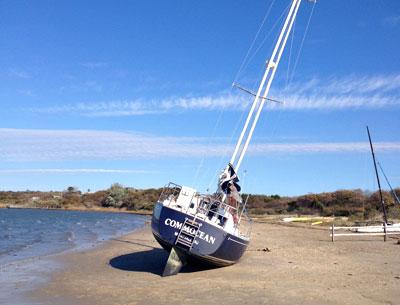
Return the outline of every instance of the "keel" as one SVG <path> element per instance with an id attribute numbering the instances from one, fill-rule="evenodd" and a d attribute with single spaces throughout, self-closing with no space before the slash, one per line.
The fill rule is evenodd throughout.
<path id="1" fill-rule="evenodd" d="M 186 263 L 186 255 L 183 253 L 178 249 L 174 247 L 172 247 L 167 263 L 164 269 L 164 271 L 162 275 L 163 277 L 167 276 L 176 275 Z"/>

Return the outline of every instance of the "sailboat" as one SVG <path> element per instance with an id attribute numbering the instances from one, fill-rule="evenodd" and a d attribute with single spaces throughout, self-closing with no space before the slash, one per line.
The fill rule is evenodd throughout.
<path id="1" fill-rule="evenodd" d="M 248 147 L 261 112 L 266 101 L 270 101 L 268 94 L 288 38 L 294 23 L 300 4 L 302 0 L 291 0 L 291 4 L 271 56 L 267 62 L 266 68 L 244 125 L 236 145 L 230 161 L 220 175 L 217 190 L 214 194 L 201 194 L 194 188 L 170 182 L 166 185 L 154 207 L 151 224 L 153 235 L 163 248 L 171 252 L 162 276 L 176 275 L 187 261 L 198 261 L 216 266 L 225 266 L 234 264 L 242 257 L 250 241 L 251 229 L 251 219 L 247 216 L 246 209 L 247 200 L 243 200 L 240 195 L 239 178 L 237 174 Z"/>
<path id="2" fill-rule="evenodd" d="M 368 126 L 366 127 L 369 140 L 370 148 L 374 166 L 376 178 L 377 180 L 380 198 L 381 207 L 383 212 L 383 225 L 379 226 L 372 226 L 358 227 L 355 232 L 362 233 L 379 233 L 396 232 L 400 232 L 400 223 L 388 223 L 386 207 L 383 197 L 382 192 L 375 155 L 371 138 L 370 132 Z M 379 162 L 377 162 L 385 178 L 391 189 L 395 199 L 398 200 L 397 196 L 390 184 Z M 386 240 L 386 234 L 385 236 L 385 242 Z"/>

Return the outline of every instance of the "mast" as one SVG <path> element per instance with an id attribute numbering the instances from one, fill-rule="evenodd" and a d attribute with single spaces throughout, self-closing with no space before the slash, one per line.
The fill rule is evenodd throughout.
<path id="1" fill-rule="evenodd" d="M 280 60 L 298 11 L 301 1 L 302 0 L 292 0 L 292 3 L 276 44 L 274 48 L 270 59 L 266 63 L 266 70 L 261 81 L 252 105 L 241 133 L 230 161 L 235 171 L 238 171 L 251 139 L 255 128 L 269 92 L 269 90 L 276 72 Z M 247 131 L 247 136 L 243 146 L 243 142 Z M 250 130 L 248 130 L 250 122 L 252 122 Z M 256 115 L 254 113 L 257 107 Z M 239 158 L 238 156 L 239 150 L 240 151 Z"/>
<path id="2" fill-rule="evenodd" d="M 371 152 L 373 159 L 374 166 L 379 190 L 381 206 L 382 206 L 384 222 L 385 226 L 387 223 L 387 215 L 385 205 L 382 194 L 381 186 L 376 163 L 375 156 L 372 143 L 370 134 L 368 126 L 366 126 L 369 140 Z"/>

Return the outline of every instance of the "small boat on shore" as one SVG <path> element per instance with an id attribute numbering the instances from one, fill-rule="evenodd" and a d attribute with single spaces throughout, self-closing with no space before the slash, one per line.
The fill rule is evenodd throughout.
<path id="1" fill-rule="evenodd" d="M 267 63 L 264 75 L 259 85 L 257 93 L 253 93 L 249 90 L 244 90 L 254 96 L 253 102 L 230 161 L 220 175 L 217 190 L 214 194 L 201 194 L 194 188 L 173 183 L 169 183 L 164 189 L 154 208 L 151 225 L 153 235 L 163 248 L 171 252 L 162 276 L 177 274 L 181 268 L 188 260 L 192 260 L 217 266 L 226 266 L 236 263 L 242 256 L 250 242 L 251 220 L 246 213 L 246 206 L 247 200 L 243 200 L 239 193 L 241 189 L 238 183 L 239 179 L 237 174 L 251 139 L 261 112 L 266 101 L 274 101 L 268 97 L 269 90 L 300 5 L 301 0 L 292 0 L 288 12 L 279 36 L 271 56 Z"/>
<path id="2" fill-rule="evenodd" d="M 366 126 L 370 147 L 374 168 L 378 186 L 381 207 L 383 214 L 383 224 L 376 226 L 367 226 L 355 227 L 349 230 L 354 232 L 361 233 L 391 233 L 400 232 L 400 223 L 389 223 L 388 220 L 387 212 L 386 208 L 386 204 L 383 198 L 381 186 L 380 181 L 375 154 L 372 141 L 370 132 L 368 126 Z M 392 192 L 394 199 L 398 201 L 398 197 L 392 188 L 380 164 L 378 163 L 381 170 Z M 385 239 L 386 241 L 386 234 Z"/>
<path id="3" fill-rule="evenodd" d="M 360 233 L 384 233 L 385 231 L 385 226 L 383 225 L 379 225 L 381 226 L 371 226 L 359 227 L 355 229 L 355 232 Z M 400 224 L 398 223 L 394 223 L 396 224 L 387 224 L 386 227 L 386 232 L 400 232 Z"/>

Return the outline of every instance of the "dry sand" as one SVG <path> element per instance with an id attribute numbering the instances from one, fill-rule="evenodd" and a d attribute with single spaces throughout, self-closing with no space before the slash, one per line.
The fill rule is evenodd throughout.
<path id="1" fill-rule="evenodd" d="M 43 304 L 85 304 L 89 305 L 118 304 L 283 304 L 400 304 L 400 246 L 395 238 L 389 238 L 386 243 L 379 237 L 343 238 L 332 243 L 327 229 L 312 229 L 308 227 L 288 226 L 264 223 L 254 223 L 251 245 L 239 263 L 229 267 L 203 270 L 187 266 L 179 275 L 164 278 L 160 276 L 168 255 L 153 238 L 149 226 L 142 230 L 119 239 L 112 240 L 93 250 L 62 255 L 56 259 L 65 264 L 65 269 L 54 274 L 50 282 L 30 295 L 31 301 Z M 267 247 L 270 251 L 261 251 Z"/>

